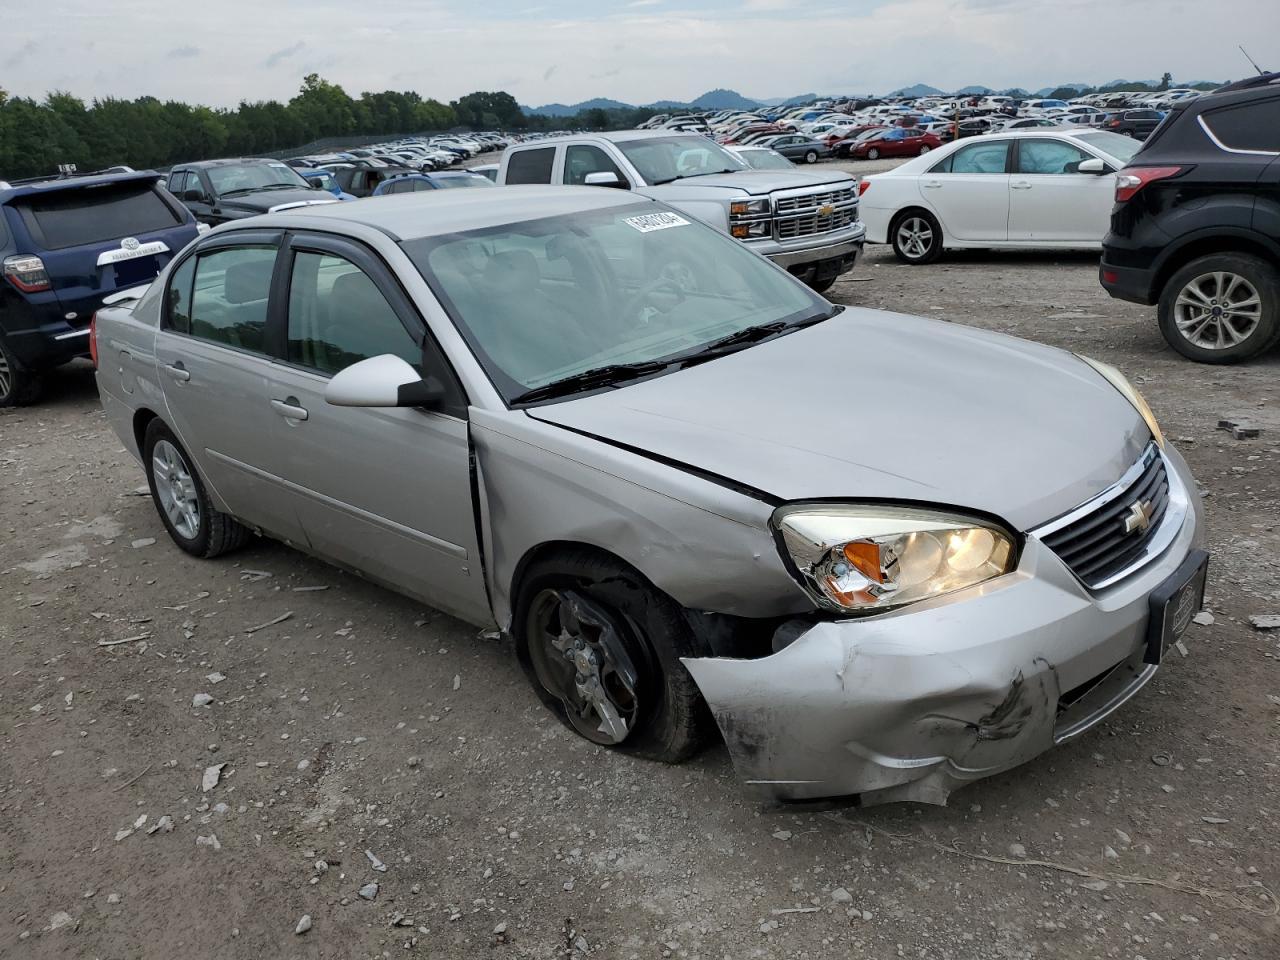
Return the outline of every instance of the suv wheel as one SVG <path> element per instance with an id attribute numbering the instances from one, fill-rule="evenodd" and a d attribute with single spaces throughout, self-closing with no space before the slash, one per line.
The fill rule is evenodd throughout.
<path id="1" fill-rule="evenodd" d="M 1275 267 L 1256 257 L 1244 254 L 1218 254 L 1200 258 L 1187 264 L 1174 274 L 1165 285 L 1159 302 L 1158 315 L 1162 335 L 1176 351 L 1197 362 L 1222 364 L 1240 362 L 1256 356 L 1280 340 L 1280 276 Z"/>
<path id="2" fill-rule="evenodd" d="M 42 377 L 26 369 L 13 355 L 4 342 L 0 339 L 0 408 L 28 405 L 36 401 L 41 391 Z"/>

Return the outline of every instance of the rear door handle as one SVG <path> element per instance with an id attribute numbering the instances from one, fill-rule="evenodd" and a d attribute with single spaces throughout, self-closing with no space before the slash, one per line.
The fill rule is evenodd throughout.
<path id="1" fill-rule="evenodd" d="M 188 382 L 191 378 L 190 372 L 186 370 L 182 361 L 177 361 L 171 364 L 164 364 L 163 367 L 167 374 L 173 379 L 180 382 Z"/>
<path id="2" fill-rule="evenodd" d="M 296 397 L 290 396 L 284 400 L 272 399 L 270 404 L 279 414 L 287 419 L 302 421 L 308 420 L 309 414 L 307 409 L 301 406 Z"/>
<path id="3" fill-rule="evenodd" d="M 1024 190 L 1027 189 L 1031 189 L 1032 185 L 1029 181 L 1024 181 L 1021 180 L 1017 181 L 1012 181 L 1010 186 L 1014 189 Z"/>

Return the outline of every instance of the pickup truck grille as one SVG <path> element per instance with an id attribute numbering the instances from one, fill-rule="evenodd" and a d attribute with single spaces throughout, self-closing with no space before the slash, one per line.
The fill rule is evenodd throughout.
<path id="1" fill-rule="evenodd" d="M 791 194 L 775 198 L 775 231 L 778 240 L 789 240 L 829 233 L 847 228 L 857 220 L 857 197 L 855 188 L 848 187 L 835 190 L 825 190 L 797 195 Z"/>
<path id="2" fill-rule="evenodd" d="M 1131 472 L 1128 482 L 1119 484 L 1065 524 L 1041 535 L 1042 542 L 1057 554 L 1070 569 L 1089 587 L 1098 588 L 1110 582 L 1141 558 L 1149 541 L 1160 527 L 1170 506 L 1170 487 L 1164 460 L 1153 444 Z"/>

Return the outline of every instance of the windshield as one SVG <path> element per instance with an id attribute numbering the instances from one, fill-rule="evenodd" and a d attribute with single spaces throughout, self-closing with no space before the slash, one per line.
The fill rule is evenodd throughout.
<path id="1" fill-rule="evenodd" d="M 534 389 L 604 368 L 678 359 L 745 329 L 772 323 L 793 324 L 825 317 L 833 310 L 827 302 L 747 248 L 695 220 L 650 202 L 404 242 L 404 249 L 441 300 L 500 393 L 509 402 Z"/>
<path id="2" fill-rule="evenodd" d="M 740 156 L 752 168 L 758 170 L 794 170 L 794 164 L 788 159 L 772 150 L 762 149 L 746 151 Z"/>
<path id="3" fill-rule="evenodd" d="M 1079 140 L 1117 159 L 1124 165 L 1141 149 L 1142 143 L 1132 138 L 1105 131 L 1099 131 L 1078 135 Z"/>
<path id="4" fill-rule="evenodd" d="M 482 175 L 465 175 L 461 176 L 444 176 L 432 178 L 436 188 L 493 187 L 494 183 Z"/>
<path id="5" fill-rule="evenodd" d="M 748 167 L 719 145 L 704 137 L 686 136 L 655 138 L 620 142 L 616 144 L 648 185 L 657 185 L 679 179 L 704 175 L 740 171 Z"/>
<path id="6" fill-rule="evenodd" d="M 235 192 L 243 192 L 278 187 L 285 187 L 308 189 L 310 185 L 288 165 L 278 162 L 251 164 L 240 164 L 210 167 L 206 171 L 217 195 L 221 196 Z"/>

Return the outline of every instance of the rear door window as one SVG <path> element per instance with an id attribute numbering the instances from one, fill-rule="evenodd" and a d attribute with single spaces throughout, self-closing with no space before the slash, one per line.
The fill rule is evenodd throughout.
<path id="1" fill-rule="evenodd" d="M 59 190 L 40 196 L 22 198 L 14 204 L 37 242 L 46 249 L 54 250 L 141 235 L 182 225 L 184 219 L 154 188 L 151 181 L 129 181 L 89 187 Z"/>
<path id="2" fill-rule="evenodd" d="M 265 331 L 269 294 L 277 250 L 274 246 L 256 245 L 219 249 L 198 257 L 192 291 L 189 334 L 202 339 L 257 353 L 265 353 Z"/>
<path id="3" fill-rule="evenodd" d="M 508 162 L 506 184 L 551 184 L 555 147 L 534 149 L 517 151 L 508 158 Z"/>
<path id="4" fill-rule="evenodd" d="M 1008 141 L 988 142 L 984 141 L 964 146 L 945 158 L 930 171 L 934 173 L 983 174 L 1005 174 L 1007 166 Z"/>
<path id="5" fill-rule="evenodd" d="M 1201 119 L 1224 146 L 1231 150 L 1258 151 L 1268 153 L 1280 153 L 1280 98 L 1272 98 L 1206 112 Z"/>

